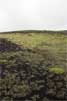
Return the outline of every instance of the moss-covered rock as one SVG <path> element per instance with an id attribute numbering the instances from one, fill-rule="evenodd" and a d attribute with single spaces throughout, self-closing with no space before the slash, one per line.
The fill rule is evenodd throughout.
<path id="1" fill-rule="evenodd" d="M 50 98 L 51 97 L 62 99 L 65 99 L 66 86 L 65 75 L 65 71 L 61 72 L 62 70 L 59 70 L 60 72 L 61 73 L 57 72 L 58 71 L 58 67 L 55 67 L 54 69 L 54 67 L 47 69 L 49 67 L 46 65 L 50 63 L 48 63 L 46 64 L 44 57 L 40 54 L 35 53 L 31 52 L 30 53 L 27 51 L 24 52 L 22 51 L 19 52 L 3 53 L 0 54 L 0 65 L 1 69 L 0 82 L 0 92 L 1 90 L 0 96 L 1 100 L 6 99 L 13 99 L 13 101 L 17 101 L 15 100 L 18 99 L 18 101 L 26 101 L 24 100 L 34 101 L 36 98 L 36 101 L 44 101 L 42 100 L 46 97 L 44 96 L 48 97 L 46 99 Z M 58 94 L 60 94 L 59 98 L 58 95 Z M 61 67 L 59 68 L 61 69 Z M 55 69 L 57 68 L 57 70 Z"/>
<path id="2" fill-rule="evenodd" d="M 52 72 L 56 74 L 64 74 L 65 72 L 65 70 L 64 69 L 59 67 L 60 66 L 53 66 L 55 67 L 51 67 L 48 69 L 50 73 L 51 72 Z"/>
<path id="3" fill-rule="evenodd" d="M 48 71 L 46 79 L 46 95 L 50 96 L 48 97 L 53 97 L 59 99 L 65 99 L 66 98 L 65 93 L 66 95 L 66 88 L 67 90 L 66 85 L 66 80 L 65 79 L 66 77 L 64 69 L 56 67 L 55 68 L 53 67 L 51 68 L 49 68 Z"/>

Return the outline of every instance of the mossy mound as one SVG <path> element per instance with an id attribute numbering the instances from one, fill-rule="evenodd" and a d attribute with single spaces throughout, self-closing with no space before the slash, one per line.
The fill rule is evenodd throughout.
<path id="1" fill-rule="evenodd" d="M 64 69 L 57 66 L 53 66 L 55 67 L 52 67 L 48 69 L 50 73 L 51 72 L 57 74 L 64 74 L 65 72 L 65 70 Z"/>
<path id="2" fill-rule="evenodd" d="M 49 67 L 46 79 L 46 84 L 45 82 L 46 86 L 46 95 L 50 97 L 52 97 L 56 99 L 60 99 L 63 100 L 61 99 L 65 100 L 66 96 L 66 88 L 67 90 L 66 85 L 66 74 L 64 70 L 65 69 L 60 68 L 62 67 L 55 66 L 50 68 Z"/>

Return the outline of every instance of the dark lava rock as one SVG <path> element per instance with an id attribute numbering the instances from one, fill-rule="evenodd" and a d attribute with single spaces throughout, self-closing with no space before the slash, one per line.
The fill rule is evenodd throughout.
<path id="1" fill-rule="evenodd" d="M 65 78 L 65 74 L 57 74 L 56 76 L 56 74 L 52 72 L 52 74 L 48 71 L 49 72 L 46 78 L 46 94 L 47 96 L 52 97 L 58 99 L 66 99 L 66 88 L 67 90 L 66 85 L 65 81 L 66 83 Z"/>
<path id="2" fill-rule="evenodd" d="M 12 51 L 18 51 L 22 50 L 20 46 L 11 42 L 12 41 L 8 41 L 8 40 L 4 38 L 0 38 L 0 52 L 9 51 L 7 52 Z"/>

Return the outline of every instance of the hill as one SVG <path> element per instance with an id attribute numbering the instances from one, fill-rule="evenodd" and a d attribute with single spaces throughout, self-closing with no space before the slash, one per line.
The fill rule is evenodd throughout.
<path id="1" fill-rule="evenodd" d="M 67 31 L 62 31 L 57 32 L 51 31 L 19 31 L 17 32 L 12 32 L 0 33 L 0 72 L 0 91 L 1 91 L 0 95 L 1 101 L 21 101 L 28 101 L 26 100 L 33 101 L 57 101 L 61 100 L 60 101 L 64 100 L 65 101 L 67 99 L 66 97 L 67 87 L 66 89 L 67 83 L 67 44 Z"/>

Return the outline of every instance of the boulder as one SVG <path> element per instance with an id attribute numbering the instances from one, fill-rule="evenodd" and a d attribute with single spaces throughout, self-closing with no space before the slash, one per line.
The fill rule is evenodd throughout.
<path id="1" fill-rule="evenodd" d="M 50 70 L 49 68 L 46 78 L 46 85 L 45 83 L 46 87 L 46 91 L 45 91 L 47 96 L 52 97 L 58 99 L 66 99 L 66 94 L 65 96 L 66 92 L 66 88 L 67 90 L 66 85 L 65 72 L 64 73 L 60 68 L 59 70 L 61 70 L 63 72 L 59 72 L 59 73 L 55 71 L 54 72 L 54 67 L 53 70 Z M 55 68 L 55 70 L 56 70 L 56 69 Z M 58 69 L 57 69 L 57 70 L 58 70 Z"/>

